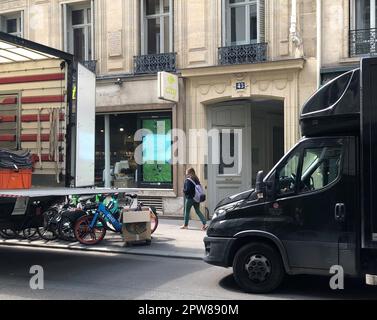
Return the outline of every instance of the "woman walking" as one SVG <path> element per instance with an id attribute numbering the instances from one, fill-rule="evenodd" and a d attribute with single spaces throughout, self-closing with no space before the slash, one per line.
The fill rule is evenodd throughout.
<path id="1" fill-rule="evenodd" d="M 193 206 L 196 213 L 200 219 L 203 225 L 201 230 L 203 231 L 207 230 L 207 222 L 204 216 L 200 210 L 200 204 L 194 200 L 195 195 L 196 185 L 200 185 L 200 182 L 193 168 L 191 168 L 186 171 L 186 179 L 184 185 L 184 196 L 185 200 L 184 209 L 184 224 L 180 229 L 188 229 L 190 218 L 190 213 Z"/>

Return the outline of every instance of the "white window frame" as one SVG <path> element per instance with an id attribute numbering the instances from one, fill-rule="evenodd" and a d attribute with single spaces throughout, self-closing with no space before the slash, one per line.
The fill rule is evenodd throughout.
<path id="1" fill-rule="evenodd" d="M 63 46 L 64 50 L 73 54 L 74 46 L 74 29 L 84 29 L 85 37 L 85 54 L 84 61 L 95 60 L 95 37 L 94 20 L 95 16 L 94 11 L 95 9 L 94 4 L 94 0 L 92 0 L 85 3 L 76 4 L 74 3 L 67 3 L 63 4 L 63 30 L 64 34 L 63 39 Z M 72 26 L 72 12 L 78 10 L 83 10 L 91 9 L 91 20 L 90 24 L 87 20 L 88 17 L 86 13 L 84 16 L 84 24 Z M 91 30 L 91 56 L 89 53 L 89 30 Z"/>
<path id="2" fill-rule="evenodd" d="M 1 29 L 2 31 L 7 33 L 7 21 L 9 20 L 16 19 L 17 21 L 17 32 L 12 33 L 8 33 L 14 36 L 21 37 L 25 36 L 24 35 L 24 11 L 22 10 L 20 11 L 14 12 L 4 13 L 0 15 L 1 19 Z"/>
<path id="3" fill-rule="evenodd" d="M 229 0 L 223 0 L 222 4 L 223 20 L 222 26 L 223 32 L 222 36 L 223 38 L 223 46 L 240 45 L 244 45 L 256 43 L 261 43 L 261 33 L 259 21 L 261 20 L 260 13 L 261 12 L 260 7 L 261 4 L 259 0 L 244 0 L 243 2 L 231 4 Z M 245 18 L 246 23 L 245 27 L 246 31 L 246 41 L 240 41 L 236 43 L 231 43 L 231 8 L 245 7 Z M 256 5 L 257 15 L 257 39 L 250 39 L 250 8 L 252 5 Z"/>
<path id="4" fill-rule="evenodd" d="M 146 0 L 141 0 L 141 11 L 140 9 L 141 17 L 140 19 L 141 23 L 141 55 L 148 55 L 148 20 L 153 19 L 160 18 L 161 33 L 160 44 L 160 54 L 167 53 L 172 53 L 174 50 L 174 18 L 173 13 L 174 9 L 173 4 L 174 6 L 174 0 L 169 0 L 169 12 L 165 13 L 163 11 L 163 0 L 160 0 L 160 13 L 152 15 L 146 15 Z M 169 16 L 169 26 L 170 30 L 169 37 L 169 52 L 165 52 L 165 28 L 164 19 Z"/>
<path id="5" fill-rule="evenodd" d="M 375 29 L 377 25 L 376 22 L 376 12 L 377 0 L 370 0 L 370 29 Z M 351 30 L 356 30 L 356 1 L 359 1 L 357 0 L 351 0 L 350 12 L 351 20 Z"/>

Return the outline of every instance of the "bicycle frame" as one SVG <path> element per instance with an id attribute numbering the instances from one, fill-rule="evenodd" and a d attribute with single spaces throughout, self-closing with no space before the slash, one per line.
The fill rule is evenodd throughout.
<path id="1" fill-rule="evenodd" d="M 90 227 L 92 230 L 95 226 L 101 213 L 102 213 L 105 219 L 108 220 L 118 233 L 122 231 L 122 224 L 116 219 L 115 219 L 113 215 L 108 211 L 103 203 L 100 203 L 92 221 L 90 225 Z"/>

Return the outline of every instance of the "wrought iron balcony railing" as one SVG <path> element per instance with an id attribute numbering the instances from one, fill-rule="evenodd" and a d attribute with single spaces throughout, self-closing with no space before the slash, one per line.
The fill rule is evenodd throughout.
<path id="1" fill-rule="evenodd" d="M 135 74 L 151 74 L 156 73 L 161 71 L 172 72 L 176 72 L 176 53 L 165 53 L 161 54 L 155 54 L 136 56 L 134 58 L 134 70 Z"/>
<path id="2" fill-rule="evenodd" d="M 256 43 L 258 44 L 239 45 L 224 47 L 219 48 L 218 54 L 219 64 L 222 65 L 247 64 L 262 62 L 267 60 L 267 43 Z"/>
<path id="3" fill-rule="evenodd" d="M 349 40 L 350 40 L 349 48 L 350 50 L 350 57 L 360 56 L 365 55 L 377 55 L 377 29 L 360 29 L 358 30 L 350 30 Z"/>
<path id="4" fill-rule="evenodd" d="M 87 68 L 94 73 L 96 73 L 97 65 L 97 61 L 95 60 L 85 60 L 87 61 L 83 61 L 82 64 Z"/>

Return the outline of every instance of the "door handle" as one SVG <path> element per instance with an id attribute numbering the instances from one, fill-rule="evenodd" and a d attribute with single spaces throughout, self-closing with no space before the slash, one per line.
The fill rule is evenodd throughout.
<path id="1" fill-rule="evenodd" d="M 335 206 L 335 220 L 339 222 L 344 222 L 346 217 L 346 207 L 344 203 L 337 203 Z"/>

